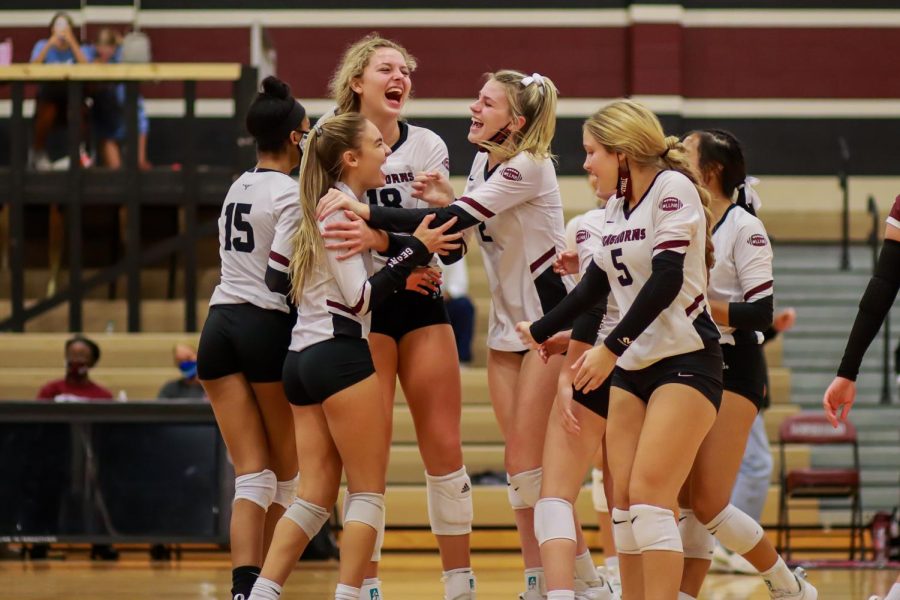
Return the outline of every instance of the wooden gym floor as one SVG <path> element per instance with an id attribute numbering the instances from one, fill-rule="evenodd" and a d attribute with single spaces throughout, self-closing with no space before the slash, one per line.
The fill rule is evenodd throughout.
<path id="1" fill-rule="evenodd" d="M 69 552 L 67 559 L 30 562 L 0 561 L 0 597 L 18 600 L 226 600 L 230 586 L 230 571 L 227 554 L 220 552 L 187 553 L 181 561 L 150 563 L 146 552 L 125 552 L 117 563 L 90 562 L 85 553 Z M 382 570 L 386 600 L 440 600 L 443 591 L 440 581 L 440 564 L 435 552 L 386 553 Z M 884 594 L 897 576 L 897 571 L 867 569 L 855 570 L 822 570 L 809 570 L 809 580 L 817 586 L 820 600 L 865 600 L 872 594 Z M 478 581 L 478 600 L 514 600 L 521 587 L 521 564 L 519 556 L 513 553 L 475 553 L 473 561 Z M 283 598 L 331 599 L 336 581 L 338 563 L 300 563 L 289 580 Z M 767 600 L 768 596 L 764 583 L 755 576 L 709 575 L 700 600 Z"/>

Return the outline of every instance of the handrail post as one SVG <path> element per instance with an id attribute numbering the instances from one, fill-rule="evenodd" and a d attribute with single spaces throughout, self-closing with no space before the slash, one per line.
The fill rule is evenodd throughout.
<path id="1" fill-rule="evenodd" d="M 196 81 L 184 81 L 185 112 L 183 129 L 184 141 L 184 185 L 185 197 L 184 201 L 185 233 L 187 244 L 184 256 L 184 266 L 185 332 L 197 332 L 197 269 L 196 246 L 197 205 L 199 190 L 197 177 L 196 140 Z"/>
<path id="2" fill-rule="evenodd" d="M 26 146 L 25 121 L 23 116 L 24 84 L 20 80 L 11 84 L 12 113 L 10 127 L 10 150 L 11 164 L 10 233 L 11 301 L 12 331 L 24 332 L 24 262 L 25 258 L 24 205 L 26 158 Z"/>
<path id="3" fill-rule="evenodd" d="M 132 333 L 141 331 L 141 284 L 140 280 L 141 268 L 141 197 L 142 179 L 139 171 L 138 156 L 139 133 L 138 126 L 138 104 L 139 84 L 135 81 L 129 81 L 125 83 L 126 92 L 125 111 L 127 153 L 125 162 L 126 178 L 128 185 L 126 200 L 126 260 L 129 268 L 126 276 L 127 320 L 127 331 Z"/>
<path id="4" fill-rule="evenodd" d="M 82 193 L 81 137 L 83 118 L 83 94 L 85 82 L 68 78 L 65 84 L 68 90 L 68 152 L 69 160 L 68 183 L 68 200 L 65 212 L 69 245 L 68 259 L 69 273 L 68 285 L 72 293 L 69 304 L 69 330 L 73 332 L 83 331 L 83 284 L 82 279 L 83 249 L 83 216 Z"/>
<path id="5" fill-rule="evenodd" d="M 840 153 L 840 170 L 838 174 L 839 180 L 839 185 L 842 191 L 842 227 L 841 250 L 841 270 L 846 271 L 850 269 L 849 239 L 850 235 L 849 228 L 849 185 L 848 181 L 849 173 L 849 149 L 845 139 L 843 136 L 838 138 Z"/>
<path id="6" fill-rule="evenodd" d="M 890 310 L 885 318 L 882 328 L 883 336 L 882 369 L 882 382 L 880 398 L 880 403 L 884 405 L 890 404 L 891 400 L 890 371 Z M 868 210 L 872 217 L 872 227 L 869 239 L 872 252 L 873 272 L 877 269 L 877 265 L 879 258 L 879 233 L 881 225 L 878 213 L 878 207 L 873 195 L 869 195 L 867 205 Z"/>

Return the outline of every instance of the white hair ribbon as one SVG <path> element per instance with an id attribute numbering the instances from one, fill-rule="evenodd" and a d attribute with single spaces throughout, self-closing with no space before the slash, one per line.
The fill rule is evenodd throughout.
<path id="1" fill-rule="evenodd" d="M 743 188 L 745 196 L 745 201 L 748 206 L 752 207 L 754 211 L 758 211 L 761 207 L 761 199 L 756 190 L 752 187 L 760 183 L 759 179 L 752 176 L 747 176 L 744 181 L 738 187 L 739 190 Z"/>
<path id="2" fill-rule="evenodd" d="M 532 73 L 532 75 L 524 77 L 521 82 L 524 87 L 527 87 L 533 83 L 538 85 L 539 92 L 542 96 L 544 93 L 544 80 L 543 76 L 538 73 Z"/>

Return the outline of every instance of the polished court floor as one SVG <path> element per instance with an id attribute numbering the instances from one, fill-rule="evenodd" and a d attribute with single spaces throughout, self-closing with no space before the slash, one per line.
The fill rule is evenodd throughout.
<path id="1" fill-rule="evenodd" d="M 18 600 L 227 600 L 230 586 L 230 570 L 225 553 L 188 554 L 180 561 L 150 563 L 145 552 L 125 553 L 118 563 L 95 563 L 78 554 L 70 555 L 67 559 L 31 562 L 8 561 L 0 562 L 0 597 Z M 385 600 L 440 600 L 442 596 L 438 559 L 433 552 L 395 553 L 386 555 L 382 572 Z M 820 570 L 809 570 L 809 579 L 818 587 L 821 600 L 866 600 L 871 594 L 884 594 L 898 575 L 897 571 L 868 569 L 852 570 Z M 478 578 L 478 600 L 513 600 L 520 589 L 520 557 L 511 553 L 477 553 L 473 559 Z M 288 581 L 283 598 L 331 600 L 337 575 L 336 563 L 301 563 Z M 700 600 L 765 600 L 769 597 L 761 580 L 754 576 L 710 575 Z"/>

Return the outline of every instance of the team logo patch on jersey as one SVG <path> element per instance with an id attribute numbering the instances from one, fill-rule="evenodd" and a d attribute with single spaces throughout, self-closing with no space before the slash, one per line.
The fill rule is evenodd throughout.
<path id="1" fill-rule="evenodd" d="M 576 233 L 576 243 L 580 244 L 589 239 L 591 236 L 590 232 L 586 230 L 578 230 Z"/>
<path id="2" fill-rule="evenodd" d="M 505 179 L 513 181 L 522 181 L 522 176 L 520 172 L 516 169 L 511 167 L 506 167 L 501 172 L 501 176 Z"/>
<path id="3" fill-rule="evenodd" d="M 669 212 L 678 210 L 683 207 L 683 203 L 680 199 L 673 197 L 668 197 L 661 200 L 659 204 L 659 207 L 661 210 Z"/>
<path id="4" fill-rule="evenodd" d="M 765 236 L 761 234 L 752 234 L 748 240 L 748 244 L 759 247 L 763 247 L 767 245 L 767 240 Z"/>

